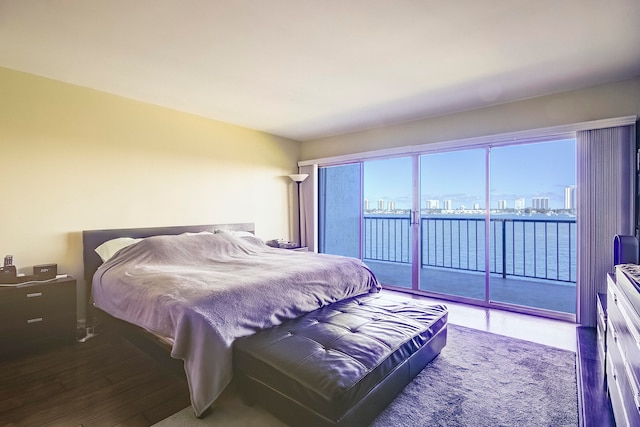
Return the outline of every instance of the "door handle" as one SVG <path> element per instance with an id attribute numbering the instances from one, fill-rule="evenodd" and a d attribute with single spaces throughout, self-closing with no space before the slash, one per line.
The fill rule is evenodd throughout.
<path id="1" fill-rule="evenodd" d="M 411 210 L 410 213 L 410 223 L 411 225 L 415 225 L 419 223 L 419 212 L 416 210 Z"/>

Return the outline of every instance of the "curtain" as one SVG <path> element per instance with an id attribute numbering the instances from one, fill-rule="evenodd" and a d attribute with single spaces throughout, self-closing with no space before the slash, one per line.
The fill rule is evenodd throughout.
<path id="1" fill-rule="evenodd" d="M 318 232 L 317 221 L 317 203 L 318 199 L 317 195 L 318 181 L 318 164 L 303 166 L 299 168 L 299 173 L 309 174 L 307 179 L 300 184 L 300 203 L 299 207 L 300 211 L 300 232 L 301 246 L 307 246 L 309 251 L 317 252 Z"/>
<path id="2" fill-rule="evenodd" d="M 615 234 L 633 234 L 634 224 L 635 125 L 581 131 L 577 132 L 576 138 L 577 154 L 577 287 L 577 323 L 586 326 L 594 327 L 596 323 L 596 301 L 597 293 L 606 292 L 606 274 L 613 271 L 613 243 Z"/>

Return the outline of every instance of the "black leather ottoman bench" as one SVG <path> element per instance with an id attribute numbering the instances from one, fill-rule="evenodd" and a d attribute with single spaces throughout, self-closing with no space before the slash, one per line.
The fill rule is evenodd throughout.
<path id="1" fill-rule="evenodd" d="M 430 305 L 419 301 L 376 294 L 358 297 L 338 302 L 277 326 L 237 340 L 234 345 L 234 380 L 244 400 L 249 404 L 260 404 L 287 424 L 305 426 L 368 425 L 425 366 L 438 355 L 446 343 L 447 309 L 442 305 Z"/>

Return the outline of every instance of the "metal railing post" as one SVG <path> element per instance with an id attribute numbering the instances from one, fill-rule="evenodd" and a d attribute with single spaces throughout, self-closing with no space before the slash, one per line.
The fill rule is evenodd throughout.
<path id="1" fill-rule="evenodd" d="M 502 278 L 506 278 L 507 274 L 506 273 L 506 221 L 502 220 L 502 273 Z"/>

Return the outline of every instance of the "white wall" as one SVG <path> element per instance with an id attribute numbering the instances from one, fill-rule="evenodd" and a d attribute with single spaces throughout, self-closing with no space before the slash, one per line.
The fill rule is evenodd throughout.
<path id="1" fill-rule="evenodd" d="M 416 145 L 510 132 L 541 128 L 579 122 L 640 114 L 640 77 L 630 80 L 514 102 L 437 117 L 337 136 L 302 142 L 301 160 L 308 160 L 412 145 Z"/>

